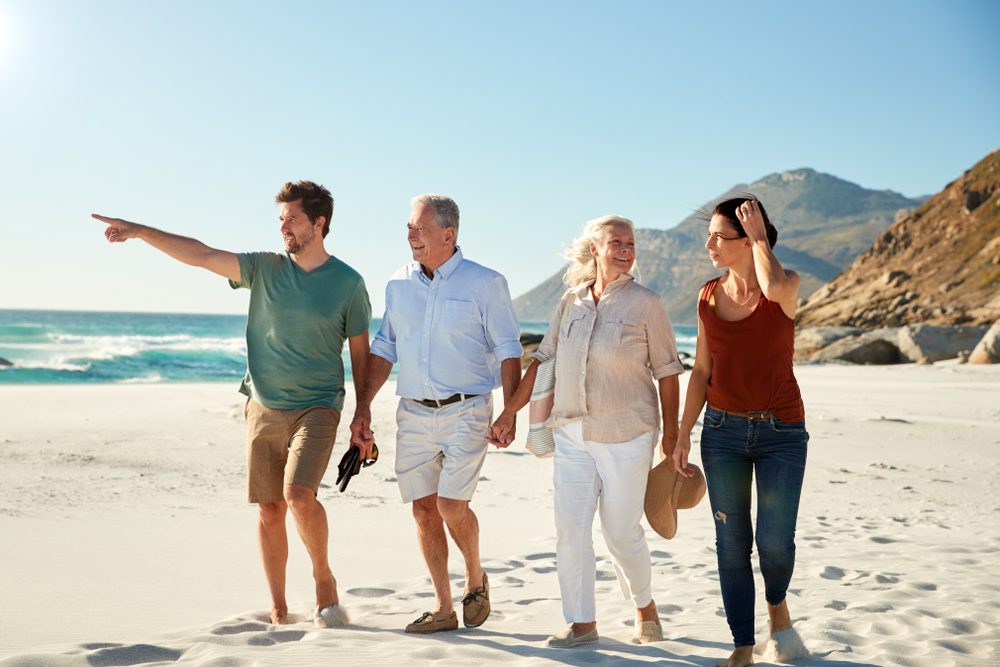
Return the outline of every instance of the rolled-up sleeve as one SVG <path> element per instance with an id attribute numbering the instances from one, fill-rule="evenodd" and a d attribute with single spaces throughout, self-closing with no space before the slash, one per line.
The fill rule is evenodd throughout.
<path id="1" fill-rule="evenodd" d="M 662 298 L 658 297 L 651 301 L 646 311 L 646 329 L 650 369 L 654 378 L 658 380 L 669 376 L 683 373 L 684 369 L 678 355 L 674 332 Z"/>
<path id="2" fill-rule="evenodd" d="M 381 321 L 380 328 L 373 338 L 370 349 L 371 354 L 381 357 L 394 364 L 397 362 L 396 333 L 393 327 L 390 315 L 391 305 L 392 307 L 389 286 L 387 286 L 385 295 L 386 307 Z"/>
<path id="3" fill-rule="evenodd" d="M 520 333 L 519 322 L 513 306 L 507 282 L 504 276 L 497 274 L 492 282 L 492 289 L 481 295 L 481 309 L 486 337 L 497 362 L 512 358 L 520 358 L 523 352 L 520 342 Z"/>

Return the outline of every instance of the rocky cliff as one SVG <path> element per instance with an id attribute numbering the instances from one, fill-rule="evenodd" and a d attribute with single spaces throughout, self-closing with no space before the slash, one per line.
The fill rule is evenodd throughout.
<path id="1" fill-rule="evenodd" d="M 904 216 L 878 236 L 871 248 L 862 253 L 841 273 L 813 294 L 799 311 L 800 326 L 852 326 L 866 328 L 922 323 L 936 325 L 991 324 L 1000 318 L 1000 154 L 999 150 L 991 153 L 963 175 L 917 209 Z"/>

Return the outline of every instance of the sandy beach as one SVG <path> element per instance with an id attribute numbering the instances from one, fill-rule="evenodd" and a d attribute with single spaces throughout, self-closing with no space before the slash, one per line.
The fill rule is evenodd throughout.
<path id="1" fill-rule="evenodd" d="M 563 627 L 555 571 L 550 460 L 536 460 L 523 447 L 524 422 L 513 448 L 489 453 L 474 504 L 482 527 L 482 556 L 492 584 L 493 615 L 482 628 L 424 637 L 405 636 L 401 628 L 434 602 L 407 505 L 400 503 L 392 468 L 395 399 L 391 385 L 382 391 L 373 410 L 382 459 L 338 494 L 330 472 L 320 496 L 330 515 L 332 563 L 352 625 L 342 629 L 317 629 L 306 615 L 313 605 L 308 560 L 298 540 L 291 541 L 288 587 L 294 623 L 275 627 L 264 621 L 268 600 L 255 540 L 256 508 L 245 503 L 242 398 L 231 384 L 1 386 L 0 394 L 0 665 L 104 665 L 179 664 L 243 665 L 549 663 L 711 665 L 728 654 L 730 647 L 715 567 L 713 524 L 707 502 L 681 514 L 678 536 L 669 542 L 649 531 L 655 593 L 667 640 L 648 646 L 631 645 L 633 614 L 622 596 L 597 529 L 599 646 L 561 650 L 545 648 L 545 636 Z M 811 656 L 796 665 L 994 665 L 1000 663 L 1000 584 L 995 580 L 1000 551 L 1000 367 L 941 364 L 922 366 L 798 366 L 811 440 L 797 536 L 798 556 L 788 604 Z M 758 648 L 765 650 L 766 614 L 758 577 Z M 456 596 L 461 595 L 462 562 L 453 548 L 451 563 Z M 339 461 L 353 404 L 349 398 L 333 462 Z"/>

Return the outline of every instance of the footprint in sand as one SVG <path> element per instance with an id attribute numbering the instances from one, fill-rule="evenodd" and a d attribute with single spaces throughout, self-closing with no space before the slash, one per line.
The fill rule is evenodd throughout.
<path id="1" fill-rule="evenodd" d="M 893 575 L 889 574 L 885 575 L 879 574 L 875 576 L 875 581 L 880 584 L 894 584 L 899 583 L 900 580 L 898 576 Z"/>
<path id="2" fill-rule="evenodd" d="M 825 608 L 830 608 L 839 611 L 843 610 L 848 606 L 845 602 L 837 600 L 832 600 L 829 604 L 825 605 Z"/>
<path id="3" fill-rule="evenodd" d="M 972 644 L 963 641 L 947 640 L 939 640 L 934 643 L 948 650 L 965 655 L 973 654 L 976 650 Z"/>
<path id="4" fill-rule="evenodd" d="M 523 563 L 512 560 L 501 564 L 495 565 L 483 566 L 483 570 L 488 574 L 497 574 L 509 571 L 523 567 Z"/>
<path id="5" fill-rule="evenodd" d="M 556 553 L 552 552 L 543 552 L 545 553 L 530 554 L 524 557 L 525 560 L 533 561 L 537 560 L 548 559 L 556 559 Z"/>
<path id="6" fill-rule="evenodd" d="M 354 596 L 364 598 L 376 598 L 383 597 L 394 594 L 395 590 L 386 588 L 368 587 L 361 588 L 356 588 L 348 589 L 347 593 Z"/>
<path id="7" fill-rule="evenodd" d="M 226 635 L 239 634 L 247 632 L 260 632 L 267 631 L 269 627 L 267 623 L 251 621 L 247 622 L 229 625 L 223 625 L 217 626 L 211 630 L 211 634 L 218 635 Z"/>
<path id="8" fill-rule="evenodd" d="M 983 625 L 976 621 L 964 619 L 945 619 L 943 622 L 944 626 L 949 630 L 951 634 L 976 634 L 981 631 Z"/>
<path id="9" fill-rule="evenodd" d="M 843 579 L 846 575 L 845 570 L 834 566 L 826 566 L 819 576 L 822 578 L 832 580 L 838 580 Z"/>
<path id="10" fill-rule="evenodd" d="M 96 667 L 109 667 L 113 665 L 135 665 L 144 663 L 165 662 L 173 662 L 179 660 L 184 652 L 158 646 L 143 644 L 134 645 L 123 645 L 110 648 L 99 649 L 90 654 L 86 658 L 87 663 Z"/>
<path id="11" fill-rule="evenodd" d="M 512 576 L 506 576 L 501 579 L 502 583 L 506 585 L 511 587 L 515 587 L 519 588 L 524 586 L 526 582 L 522 579 Z"/>

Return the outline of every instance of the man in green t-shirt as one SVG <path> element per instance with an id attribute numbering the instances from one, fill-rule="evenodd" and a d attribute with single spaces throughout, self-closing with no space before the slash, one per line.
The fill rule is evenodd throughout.
<path id="1" fill-rule="evenodd" d="M 364 281 L 356 271 L 326 251 L 323 239 L 328 235 L 334 200 L 326 188 L 308 181 L 286 184 L 276 197 L 286 253 L 263 252 L 238 254 L 210 248 L 201 242 L 128 221 L 94 214 L 94 218 L 107 224 L 105 235 L 111 243 L 137 238 L 185 264 L 202 267 L 229 279 L 231 287 L 251 289 L 247 331 L 247 372 L 239 390 L 246 395 L 248 500 L 259 505 L 258 531 L 264 568 L 272 599 L 270 615 L 272 623 L 286 623 L 288 614 L 285 592 L 285 574 L 288 551 L 285 517 L 289 508 L 312 562 L 316 588 L 315 624 L 324 627 L 346 624 L 348 618 L 339 604 L 336 582 L 328 563 L 328 518 L 316 494 L 329 462 L 345 396 L 342 355 L 344 340 L 348 340 L 356 394 L 361 395 L 368 368 L 370 305 Z"/>

